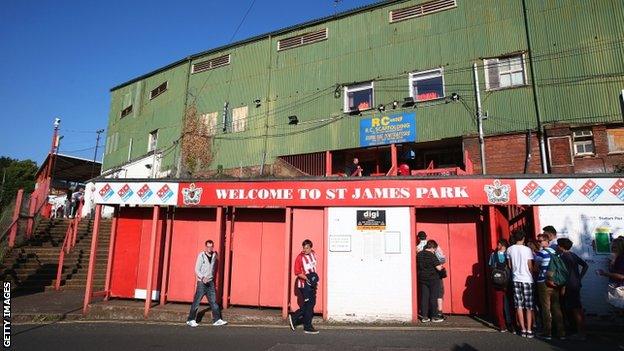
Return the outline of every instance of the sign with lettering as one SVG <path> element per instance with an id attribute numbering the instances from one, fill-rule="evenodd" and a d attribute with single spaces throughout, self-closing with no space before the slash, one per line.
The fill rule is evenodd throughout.
<path id="1" fill-rule="evenodd" d="M 385 230 L 386 226 L 386 214 L 385 210 L 356 210 L 356 216 L 357 230 L 363 231 L 364 230 Z"/>
<path id="2" fill-rule="evenodd" d="M 416 123 L 415 112 L 405 113 L 362 118 L 360 121 L 360 146 L 386 145 L 396 143 L 412 142 L 416 141 Z"/>

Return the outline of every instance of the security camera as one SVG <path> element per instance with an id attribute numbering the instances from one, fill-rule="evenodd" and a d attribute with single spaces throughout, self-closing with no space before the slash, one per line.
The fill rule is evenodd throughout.
<path id="1" fill-rule="evenodd" d="M 56 119 L 55 117 L 54 123 L 54 127 L 58 127 L 60 125 L 61 119 L 57 117 Z"/>

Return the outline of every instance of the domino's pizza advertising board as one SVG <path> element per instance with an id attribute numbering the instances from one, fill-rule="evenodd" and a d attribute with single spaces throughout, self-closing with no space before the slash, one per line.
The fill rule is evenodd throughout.
<path id="1" fill-rule="evenodd" d="M 178 184 L 169 182 L 101 182 L 95 184 L 95 203 L 100 204 L 139 205 L 177 205 L 178 193 Z"/>
<path id="2" fill-rule="evenodd" d="M 555 205 L 578 204 L 624 204 L 624 178 L 550 178 L 548 179 L 522 179 L 516 180 L 516 184 L 518 200 L 518 204 L 529 205 Z"/>

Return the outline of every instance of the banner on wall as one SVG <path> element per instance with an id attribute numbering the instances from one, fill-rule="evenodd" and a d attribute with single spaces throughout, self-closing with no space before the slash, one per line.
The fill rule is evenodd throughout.
<path id="1" fill-rule="evenodd" d="M 171 182 L 100 182 L 95 184 L 94 203 L 99 204 L 138 205 L 177 205 L 178 193 L 178 184 Z"/>
<path id="2" fill-rule="evenodd" d="M 416 141 L 416 123 L 415 112 L 405 113 L 373 117 L 360 118 L 360 146 L 386 145 L 396 143 L 412 142 Z"/>
<path id="3" fill-rule="evenodd" d="M 620 178 L 551 178 L 549 179 L 520 179 L 516 181 L 518 200 L 518 204 L 532 205 L 533 204 L 547 204 L 551 205 L 570 204 L 624 204 L 624 180 Z"/>
<path id="4" fill-rule="evenodd" d="M 363 231 L 364 230 L 386 230 L 386 210 L 356 210 L 356 216 L 357 230 Z"/>

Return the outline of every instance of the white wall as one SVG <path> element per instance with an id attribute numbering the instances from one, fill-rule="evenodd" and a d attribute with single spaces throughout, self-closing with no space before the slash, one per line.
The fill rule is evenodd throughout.
<path id="1" fill-rule="evenodd" d="M 624 206 L 592 206 L 583 205 L 579 206 L 539 206 L 539 214 L 540 226 L 552 225 L 557 229 L 558 237 L 567 237 L 574 242 L 572 250 L 589 264 L 589 269 L 582 282 L 583 286 L 581 291 L 583 306 L 589 314 L 606 314 L 610 311 L 610 307 L 606 302 L 606 295 L 607 279 L 596 274 L 597 269 L 608 269 L 609 254 L 597 254 L 594 249 L 593 242 L 595 238 L 596 229 L 600 226 L 601 230 L 607 230 L 615 237 L 624 234 Z"/>
<path id="2" fill-rule="evenodd" d="M 328 208 L 328 275 L 327 279 L 328 293 L 327 309 L 329 319 L 340 321 L 360 321 L 373 322 L 377 320 L 392 321 L 411 321 L 412 315 L 410 220 L 410 208 Z M 386 231 L 357 231 L 356 226 L 356 210 L 371 210 L 386 210 Z M 342 240 L 350 236 L 350 252 L 332 252 L 332 241 L 336 241 L 336 236 L 341 236 Z M 391 242 L 393 238 L 398 240 L 393 242 L 394 246 L 401 253 L 386 253 L 386 238 Z M 341 250 L 345 250 L 349 245 L 343 241 Z"/>

